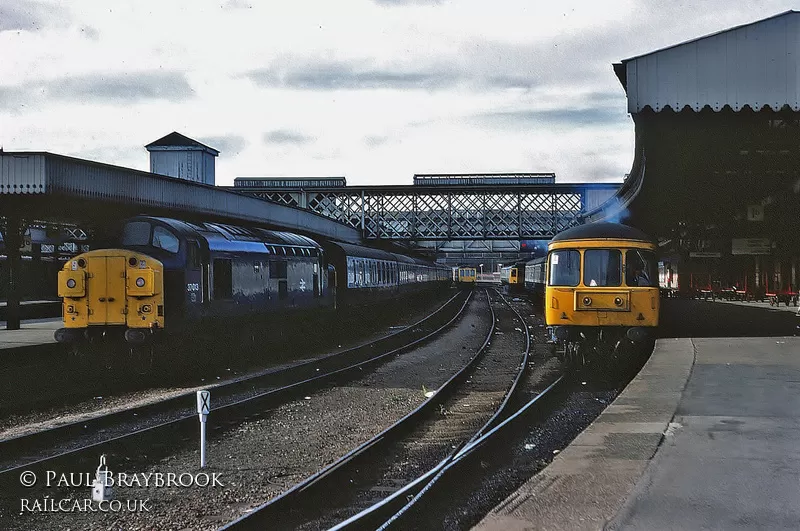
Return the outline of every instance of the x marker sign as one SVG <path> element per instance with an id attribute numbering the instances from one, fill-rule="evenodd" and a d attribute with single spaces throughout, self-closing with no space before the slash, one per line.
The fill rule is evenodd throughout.
<path id="1" fill-rule="evenodd" d="M 204 415 L 208 415 L 210 411 L 210 391 L 204 390 L 200 391 L 197 391 L 197 410 L 198 414 Z"/>

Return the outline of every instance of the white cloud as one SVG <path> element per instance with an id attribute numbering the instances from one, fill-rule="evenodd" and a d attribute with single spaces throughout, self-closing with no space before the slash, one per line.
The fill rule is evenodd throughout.
<path id="1" fill-rule="evenodd" d="M 243 0 L 144 0 L 112 3 L 88 0 L 36 2 L 26 0 L 0 9 L 5 18 L 0 27 L 0 143 L 6 149 L 48 150 L 146 169 L 149 161 L 143 145 L 175 130 L 221 149 L 216 171 L 219 184 L 230 184 L 239 175 L 346 175 L 350 183 L 409 183 L 414 172 L 521 171 L 556 171 L 559 181 L 621 180 L 633 159 L 633 124 L 625 113 L 625 95 L 611 69 L 611 62 L 786 10 L 783 2 L 764 0 L 749 7 L 716 0 L 682 5 L 651 0 L 532 2 L 521 0 L 377 0 L 266 2 Z"/>

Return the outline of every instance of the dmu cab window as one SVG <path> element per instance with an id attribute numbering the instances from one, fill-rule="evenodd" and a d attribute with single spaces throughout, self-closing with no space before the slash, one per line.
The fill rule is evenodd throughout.
<path id="1" fill-rule="evenodd" d="M 580 253 L 575 250 L 558 250 L 550 253 L 550 265 L 549 286 L 577 286 L 580 281 Z"/>
<path id="2" fill-rule="evenodd" d="M 631 249 L 626 252 L 625 268 L 626 270 L 626 284 L 630 287 L 657 287 L 657 275 L 655 254 L 650 251 L 638 249 Z"/>
<path id="3" fill-rule="evenodd" d="M 621 252 L 615 249 L 587 249 L 584 253 L 584 271 L 583 275 L 584 285 L 592 287 L 597 286 L 621 286 L 621 267 L 622 263 Z"/>

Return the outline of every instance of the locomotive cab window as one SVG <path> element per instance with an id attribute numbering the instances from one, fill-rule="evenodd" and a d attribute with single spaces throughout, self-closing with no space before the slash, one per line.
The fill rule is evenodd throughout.
<path id="1" fill-rule="evenodd" d="M 625 262 L 626 278 L 626 284 L 631 287 L 657 287 L 656 259 L 654 253 L 650 251 L 639 249 L 631 249 L 626 252 Z"/>
<path id="2" fill-rule="evenodd" d="M 213 296 L 215 300 L 232 299 L 232 261 L 229 259 L 215 259 L 213 262 Z"/>
<path id="3" fill-rule="evenodd" d="M 190 241 L 187 246 L 187 262 L 190 269 L 195 270 L 200 269 L 201 265 L 200 251 L 198 243 L 193 241 Z"/>
<path id="4" fill-rule="evenodd" d="M 621 252 L 616 249 L 587 249 L 584 253 L 584 272 L 583 277 L 584 285 L 592 287 L 599 286 L 621 286 L 621 267 L 622 263 Z"/>
<path id="5" fill-rule="evenodd" d="M 286 261 L 269 261 L 269 275 L 271 279 L 286 279 L 288 275 L 288 269 Z"/>
<path id="6" fill-rule="evenodd" d="M 554 286 L 568 286 L 573 287 L 578 285 L 580 281 L 580 253 L 576 250 L 559 250 L 551 252 L 549 259 L 549 285 Z"/>
<path id="7" fill-rule="evenodd" d="M 177 237 L 169 231 L 162 227 L 156 226 L 153 231 L 152 245 L 172 253 L 178 253 L 179 249 L 179 241 Z"/>
<path id="8" fill-rule="evenodd" d="M 122 242 L 124 246 L 146 246 L 150 244 L 151 227 L 150 223 L 137 221 L 127 223 L 123 229 Z"/>

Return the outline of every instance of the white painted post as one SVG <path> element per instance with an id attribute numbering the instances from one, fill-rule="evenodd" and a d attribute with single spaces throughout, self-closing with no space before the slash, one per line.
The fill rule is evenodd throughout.
<path id="1" fill-rule="evenodd" d="M 207 417 L 210 412 L 210 391 L 202 390 L 197 392 L 197 411 L 200 422 L 200 439 L 201 461 L 201 468 L 205 468 L 206 462 L 206 425 Z"/>

